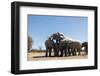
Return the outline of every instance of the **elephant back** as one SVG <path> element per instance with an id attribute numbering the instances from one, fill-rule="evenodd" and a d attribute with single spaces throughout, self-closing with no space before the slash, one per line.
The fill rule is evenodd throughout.
<path id="1" fill-rule="evenodd" d="M 74 49 L 81 49 L 81 44 L 78 42 L 72 42 L 70 43 L 69 43 L 68 47 Z"/>

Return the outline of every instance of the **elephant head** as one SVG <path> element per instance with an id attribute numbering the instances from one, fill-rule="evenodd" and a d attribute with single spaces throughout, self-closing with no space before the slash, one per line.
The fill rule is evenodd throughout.
<path id="1" fill-rule="evenodd" d="M 55 40 L 56 40 L 56 43 L 60 43 L 58 42 L 64 38 L 63 34 L 62 34 L 58 32 L 54 33 L 52 33 L 54 34 L 50 36 Z"/>

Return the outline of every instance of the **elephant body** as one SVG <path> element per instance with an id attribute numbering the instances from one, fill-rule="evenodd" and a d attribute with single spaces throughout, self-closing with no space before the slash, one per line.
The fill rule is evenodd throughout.
<path id="1" fill-rule="evenodd" d="M 77 51 L 79 56 L 80 54 L 81 44 L 78 42 L 74 42 L 76 41 L 69 43 L 68 45 L 69 55 L 71 55 L 72 53 L 73 56 L 76 55 Z"/>

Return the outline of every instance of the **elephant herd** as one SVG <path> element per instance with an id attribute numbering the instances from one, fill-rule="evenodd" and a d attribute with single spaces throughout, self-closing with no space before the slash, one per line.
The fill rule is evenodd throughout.
<path id="1" fill-rule="evenodd" d="M 51 57 L 52 56 L 57 57 L 61 56 L 59 57 L 66 56 L 73 56 L 80 55 L 81 50 L 82 51 L 86 52 L 87 55 L 88 53 L 88 43 L 87 42 L 81 43 L 77 41 L 74 41 L 66 39 L 63 34 L 62 34 L 58 32 L 53 34 L 45 41 L 46 53 L 46 58 L 47 56 Z M 54 53 L 53 55 L 51 54 Z"/>

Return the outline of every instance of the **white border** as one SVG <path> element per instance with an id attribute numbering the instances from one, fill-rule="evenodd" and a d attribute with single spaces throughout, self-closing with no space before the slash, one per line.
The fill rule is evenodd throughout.
<path id="1" fill-rule="evenodd" d="M 65 9 L 55 8 L 51 8 L 35 7 L 29 7 L 21 6 L 20 9 L 20 70 L 38 69 L 51 68 L 69 67 L 87 66 L 93 66 L 94 64 L 94 11 L 90 10 L 92 11 L 88 10 L 81 10 Z M 60 16 L 58 15 L 63 16 L 83 16 L 88 17 L 88 45 L 89 43 L 88 50 L 88 59 L 76 59 L 72 60 L 74 59 L 68 60 L 60 60 L 54 61 L 56 60 L 40 61 L 27 61 L 27 15 L 29 14 L 44 15 L 56 15 Z"/>

